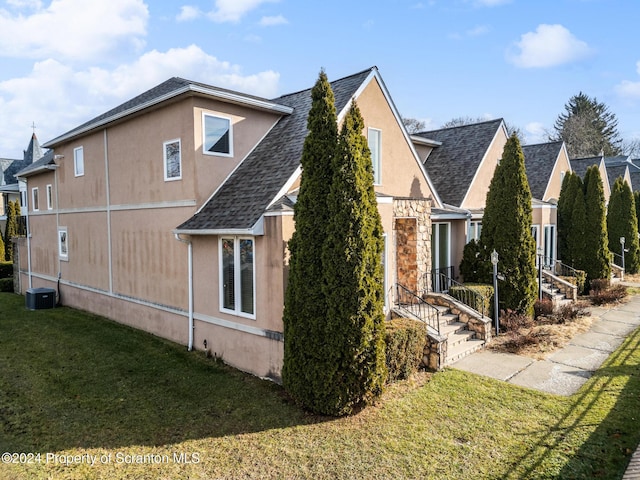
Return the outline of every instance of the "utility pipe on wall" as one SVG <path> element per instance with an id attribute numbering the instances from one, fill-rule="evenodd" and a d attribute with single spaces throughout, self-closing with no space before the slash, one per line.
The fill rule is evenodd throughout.
<path id="1" fill-rule="evenodd" d="M 193 347 L 194 316 L 193 299 L 193 267 L 192 244 L 191 240 L 186 240 L 182 238 L 180 233 L 174 233 L 175 239 L 181 242 L 187 244 L 188 248 L 188 325 L 188 351 L 192 351 Z"/>

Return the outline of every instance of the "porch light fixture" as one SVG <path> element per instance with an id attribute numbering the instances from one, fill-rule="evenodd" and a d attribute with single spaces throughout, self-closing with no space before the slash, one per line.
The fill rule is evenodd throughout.
<path id="1" fill-rule="evenodd" d="M 494 311 L 496 330 L 496 336 L 500 335 L 499 334 L 499 317 L 498 296 L 498 292 L 497 275 L 498 277 L 497 267 L 499 260 L 499 256 L 495 248 L 490 255 L 490 259 L 493 266 L 493 276 L 494 298 Z"/>

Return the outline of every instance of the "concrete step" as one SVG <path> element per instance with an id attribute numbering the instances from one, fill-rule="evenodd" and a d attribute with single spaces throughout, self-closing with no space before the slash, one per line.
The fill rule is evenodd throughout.
<path id="1" fill-rule="evenodd" d="M 462 330 L 462 331 L 451 333 L 448 337 L 447 341 L 448 349 L 457 347 L 457 346 L 468 342 L 475 339 L 475 332 L 467 330 Z"/>
<path id="2" fill-rule="evenodd" d="M 484 340 L 476 339 L 472 339 L 458 344 L 452 347 L 448 345 L 447 350 L 447 358 L 445 362 L 446 365 L 450 365 L 470 354 L 484 347 L 485 343 Z"/>
<path id="3" fill-rule="evenodd" d="M 466 323 L 456 321 L 449 323 L 440 325 L 440 335 L 447 336 L 464 331 L 468 331 Z"/>
<path id="4" fill-rule="evenodd" d="M 442 327 L 449 324 L 458 322 L 459 318 L 459 316 L 454 314 L 448 313 L 440 313 L 439 318 L 440 327 L 442 330 Z"/>

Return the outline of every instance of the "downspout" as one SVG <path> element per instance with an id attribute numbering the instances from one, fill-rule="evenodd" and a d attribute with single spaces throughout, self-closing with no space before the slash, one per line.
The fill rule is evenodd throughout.
<path id="1" fill-rule="evenodd" d="M 32 287 L 32 277 L 31 254 L 31 241 L 30 243 L 31 234 L 30 230 L 29 213 L 30 203 L 28 199 L 28 181 L 27 184 L 27 190 L 25 194 L 27 206 L 26 209 L 26 225 L 27 249 L 28 271 L 28 281 L 29 289 L 33 288 Z"/>
<path id="2" fill-rule="evenodd" d="M 190 239 L 186 240 L 182 238 L 180 233 L 174 233 L 175 239 L 181 242 L 187 244 L 188 248 L 188 351 L 193 351 L 193 345 L 194 321 L 193 294 L 193 265 L 192 242 Z"/>

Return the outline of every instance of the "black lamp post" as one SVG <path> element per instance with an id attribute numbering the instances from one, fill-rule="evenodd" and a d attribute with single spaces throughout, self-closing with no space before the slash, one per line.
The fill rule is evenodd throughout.
<path id="1" fill-rule="evenodd" d="M 493 266 L 493 275 L 494 297 L 494 311 L 496 330 L 496 336 L 500 335 L 499 334 L 499 312 L 498 299 L 497 268 L 499 257 L 497 252 L 494 248 L 490 256 L 491 262 Z"/>

